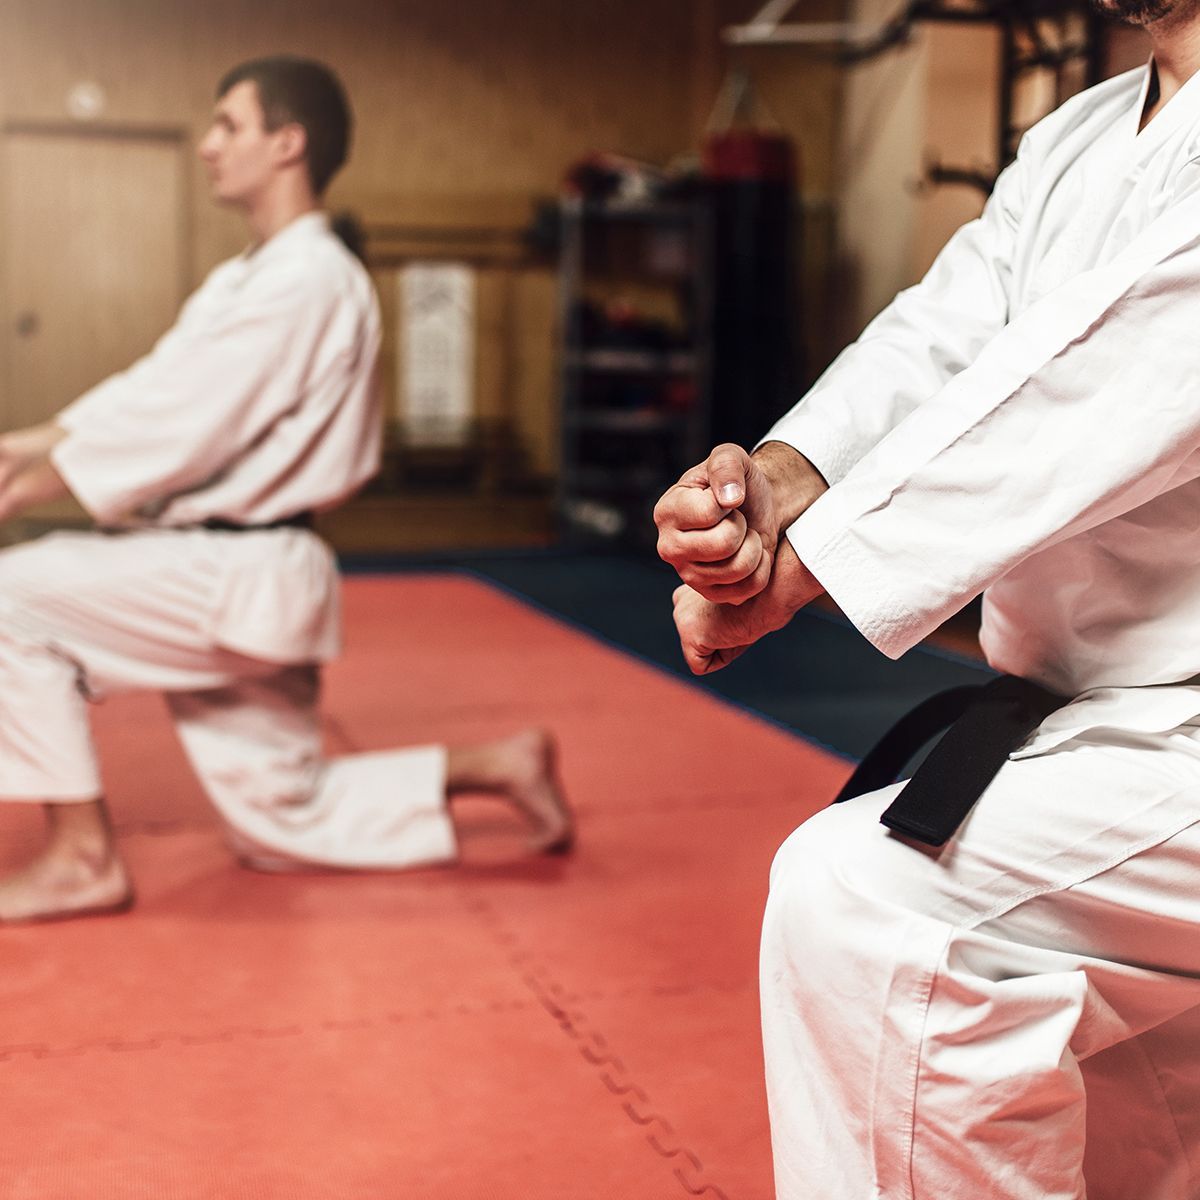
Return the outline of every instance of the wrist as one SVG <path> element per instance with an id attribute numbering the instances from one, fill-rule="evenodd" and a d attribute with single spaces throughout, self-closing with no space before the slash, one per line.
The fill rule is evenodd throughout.
<path id="1" fill-rule="evenodd" d="M 784 442 L 770 441 L 758 447 L 752 455 L 752 459 L 765 476 L 771 488 L 779 524 L 779 536 L 822 494 L 828 489 L 828 484 L 813 464 L 798 450 Z"/>
<path id="2" fill-rule="evenodd" d="M 820 583 L 802 563 L 786 537 L 781 537 L 775 558 L 770 582 L 764 592 L 779 614 L 774 623 L 776 627 L 781 627 L 789 621 L 794 614 L 822 594 L 824 589 Z"/>

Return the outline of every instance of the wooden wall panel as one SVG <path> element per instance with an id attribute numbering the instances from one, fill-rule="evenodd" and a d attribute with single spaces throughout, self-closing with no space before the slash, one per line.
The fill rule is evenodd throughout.
<path id="1" fill-rule="evenodd" d="M 319 55 L 340 69 L 353 98 L 360 123 L 355 155 L 330 198 L 337 204 L 373 206 L 367 216 L 385 220 L 389 202 L 402 211 L 454 217 L 457 199 L 521 198 L 554 192 L 566 165 L 590 148 L 613 149 L 659 162 L 692 145 L 693 99 L 689 87 L 695 28 L 688 0 L 610 0 L 571 6 L 552 0 L 475 0 L 465 6 L 423 0 L 386 4 L 347 0 L 334 6 L 322 0 L 211 0 L 201 5 L 181 0 L 6 0 L 0 7 L 0 116 L 62 118 L 71 85 L 86 79 L 102 85 L 108 98 L 105 120 L 187 125 L 197 137 L 205 127 L 215 81 L 228 66 L 247 57 L 279 51 Z M 211 218 L 198 186 L 200 258 L 210 265 L 238 240 L 236 225 Z"/>
<path id="2" fill-rule="evenodd" d="M 186 292 L 186 248 L 179 218 L 182 211 L 181 148 L 177 138 L 105 135 L 93 126 L 79 133 L 74 126 L 0 128 L 0 210 L 4 226 L 0 350 L 9 397 L 0 410 L 0 426 L 36 424 L 49 418 L 103 376 L 129 365 L 164 331 Z"/>
<path id="3" fill-rule="evenodd" d="M 721 25 L 753 15 L 760 0 L 472 0 L 465 5 L 436 0 L 135 0 L 4 0 L 0 5 L 0 119 L 64 119 L 71 87 L 84 80 L 105 91 L 105 122 L 181 127 L 194 145 L 207 125 L 216 80 L 227 67 L 248 57 L 280 51 L 316 55 L 338 67 L 354 100 L 359 128 L 353 159 L 331 191 L 330 206 L 352 208 L 368 224 L 402 222 L 447 228 L 484 223 L 514 231 L 527 221 L 535 198 L 554 195 L 567 165 L 591 149 L 613 150 L 658 163 L 695 148 L 730 57 L 718 40 Z M 517 338 L 506 377 L 514 416 L 541 471 L 553 467 L 555 371 L 553 282 L 548 269 L 521 268 L 509 282 L 515 302 L 510 321 Z M 830 185 L 837 74 L 828 62 L 795 69 L 795 58 L 748 51 L 772 108 L 801 144 L 807 187 L 822 197 Z M 239 220 L 209 204 L 203 171 L 193 164 L 188 197 L 192 283 L 244 242 Z M 822 12 L 840 9 L 842 0 L 814 0 Z"/>

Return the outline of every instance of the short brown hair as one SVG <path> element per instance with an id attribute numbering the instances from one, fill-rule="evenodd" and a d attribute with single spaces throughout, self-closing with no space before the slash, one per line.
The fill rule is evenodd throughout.
<path id="1" fill-rule="evenodd" d="M 313 190 L 319 197 L 347 158 L 352 134 L 353 116 L 344 88 L 335 73 L 327 66 L 315 60 L 289 56 L 273 56 L 245 62 L 233 68 L 219 82 L 216 93 L 219 100 L 240 82 L 252 82 L 256 86 L 266 128 L 271 131 L 293 122 L 302 126 L 306 134 L 306 162 Z"/>

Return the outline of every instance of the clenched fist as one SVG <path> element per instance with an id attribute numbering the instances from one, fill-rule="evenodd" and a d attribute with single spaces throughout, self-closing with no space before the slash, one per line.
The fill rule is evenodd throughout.
<path id="1" fill-rule="evenodd" d="M 751 456 L 733 443 L 717 446 L 705 462 L 691 469 L 660 500 L 655 510 L 659 556 L 674 567 L 685 585 L 674 592 L 675 620 L 686 662 L 697 675 L 720 669 L 767 633 L 784 626 L 794 613 L 823 590 L 800 562 L 782 532 L 828 487 L 825 480 L 807 458 L 785 443 L 767 442 Z"/>
<path id="2" fill-rule="evenodd" d="M 675 568 L 683 582 L 710 602 L 739 605 L 762 591 L 768 583 L 780 531 L 780 522 L 770 481 L 755 461 L 740 446 L 725 444 L 716 447 L 705 462 L 689 470 L 657 503 L 654 518 L 659 531 L 658 550 L 660 557 Z"/>

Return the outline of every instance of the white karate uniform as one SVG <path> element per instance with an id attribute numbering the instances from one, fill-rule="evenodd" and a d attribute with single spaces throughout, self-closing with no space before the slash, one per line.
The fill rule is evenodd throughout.
<path id="1" fill-rule="evenodd" d="M 793 835 L 774 864 L 761 956 L 764 1035 L 779 1196 L 799 1200 L 955 1200 L 985 1196 L 992 1200 L 1179 1200 L 1200 1195 L 1200 686 L 1200 581 L 1200 76 L 1195 76 L 1138 132 L 1151 72 L 1143 67 L 1076 96 L 1029 133 L 980 217 L 954 236 L 921 284 L 901 294 L 768 436 L 804 452 L 832 486 L 787 532 L 798 555 L 873 645 L 897 657 L 982 590 L 984 648 L 992 665 L 1074 697 L 1017 750 L 942 852 L 908 843 L 877 824 L 895 787 L 822 812 Z"/>
<path id="2" fill-rule="evenodd" d="M 68 434 L 52 451 L 53 465 L 103 529 L 85 533 L 60 533 L 0 553 L 0 799 L 77 803 L 101 796 L 99 772 L 88 728 L 86 701 L 125 689 L 164 690 L 186 751 L 240 851 L 262 863 L 300 861 L 351 867 L 410 865 L 453 858 L 456 846 L 444 798 L 445 750 L 438 746 L 325 760 L 317 717 L 318 667 L 340 648 L 339 579 L 331 551 L 315 534 L 297 527 L 232 532 L 204 529 L 208 519 L 258 527 L 339 502 L 373 474 L 379 461 L 380 419 L 374 376 L 380 336 L 378 306 L 368 275 L 330 230 L 323 213 L 303 215 L 256 249 L 218 266 L 183 307 L 177 322 L 144 359 L 83 395 L 56 418 Z"/>

